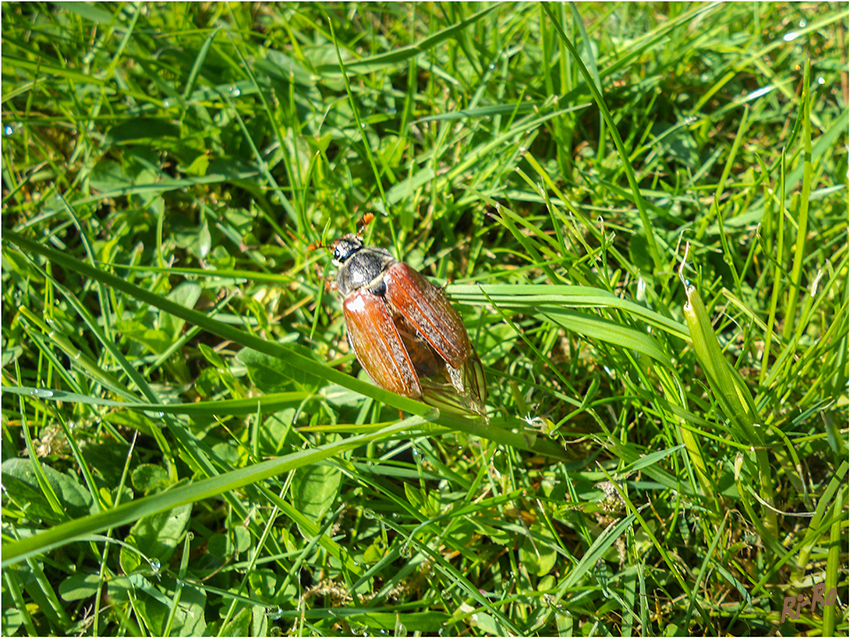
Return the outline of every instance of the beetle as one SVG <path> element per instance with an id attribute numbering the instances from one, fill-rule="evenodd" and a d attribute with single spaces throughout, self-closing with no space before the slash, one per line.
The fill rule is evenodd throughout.
<path id="1" fill-rule="evenodd" d="M 331 248 L 333 260 L 338 269 L 335 285 L 331 285 L 341 300 L 349 343 L 361 365 L 376 384 L 385 389 L 455 413 L 484 415 L 487 392 L 483 367 L 460 316 L 441 290 L 432 284 L 421 274 L 383 249 L 364 245 L 360 230 L 358 234 L 347 234 L 333 242 Z M 372 215 L 367 215 L 363 226 L 371 220 Z"/>

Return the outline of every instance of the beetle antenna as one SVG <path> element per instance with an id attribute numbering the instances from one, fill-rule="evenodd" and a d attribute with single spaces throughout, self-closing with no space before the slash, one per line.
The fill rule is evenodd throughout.
<path id="1" fill-rule="evenodd" d="M 328 249 L 332 247 L 324 242 L 324 240 L 327 235 L 328 228 L 330 224 L 329 220 L 325 225 L 319 242 L 310 242 L 307 247 L 309 251 L 314 251 L 320 249 Z"/>
<path id="2" fill-rule="evenodd" d="M 375 216 L 373 213 L 366 213 L 362 218 L 360 224 L 360 228 L 357 233 L 358 237 L 363 235 L 368 225 L 374 220 Z"/>

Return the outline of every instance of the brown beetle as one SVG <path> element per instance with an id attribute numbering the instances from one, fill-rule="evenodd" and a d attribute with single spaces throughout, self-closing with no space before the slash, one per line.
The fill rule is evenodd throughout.
<path id="1" fill-rule="evenodd" d="M 335 286 L 342 303 L 349 342 L 360 363 L 377 385 L 401 395 L 422 400 L 431 405 L 456 413 L 484 415 L 487 392 L 483 367 L 460 316 L 440 289 L 431 284 L 420 273 L 394 258 L 387 250 L 365 246 L 359 234 L 346 234 L 332 244 L 333 261 L 339 268 Z"/>

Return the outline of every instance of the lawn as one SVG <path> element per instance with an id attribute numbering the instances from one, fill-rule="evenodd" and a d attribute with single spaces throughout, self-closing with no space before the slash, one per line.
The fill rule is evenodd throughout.
<path id="1" fill-rule="evenodd" d="M 437 4 L 2 3 L 2 636 L 311 635 L 848 635 L 848 13 L 845 5 L 825 3 Z M 362 235 L 441 286 L 461 316 L 489 382 L 486 418 L 440 410 L 373 385 L 349 344 L 340 301 L 327 284 L 337 274 L 326 245 L 359 228 L 367 213 L 375 216 Z"/>

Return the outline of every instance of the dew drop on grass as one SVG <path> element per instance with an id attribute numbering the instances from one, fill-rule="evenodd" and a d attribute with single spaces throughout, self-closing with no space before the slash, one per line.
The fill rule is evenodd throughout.
<path id="1" fill-rule="evenodd" d="M 282 614 L 282 609 L 278 606 L 279 607 L 270 608 L 266 610 L 266 615 L 273 620 L 277 620 L 281 618 Z"/>
<path id="2" fill-rule="evenodd" d="M 495 69 L 496 68 L 494 63 L 490 63 L 488 66 L 488 67 L 491 71 Z"/>
<path id="3" fill-rule="evenodd" d="M 8 125 L 7 124 L 4 128 L 4 134 L 7 135 L 12 135 L 14 134 L 14 130 L 12 126 Z"/>
<path id="4" fill-rule="evenodd" d="M 788 33 L 783 36 L 783 40 L 787 42 L 791 42 L 799 36 L 799 32 L 793 31 Z"/>
<path id="5" fill-rule="evenodd" d="M 35 395 L 40 397 L 43 398 L 48 398 L 53 397 L 54 394 L 53 391 L 45 389 L 36 389 L 34 392 Z"/>
<path id="6" fill-rule="evenodd" d="M 154 558 L 150 561 L 150 565 L 155 574 L 156 573 L 161 569 L 161 564 L 159 560 Z"/>
<path id="7" fill-rule="evenodd" d="M 800 20 L 798 24 L 800 28 L 804 28 L 808 25 L 807 24 L 806 20 Z"/>
<path id="8" fill-rule="evenodd" d="M 820 75 L 817 79 L 817 83 L 820 85 L 822 85 L 825 83 L 825 79 L 821 76 Z"/>

